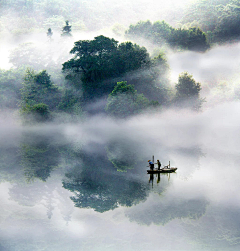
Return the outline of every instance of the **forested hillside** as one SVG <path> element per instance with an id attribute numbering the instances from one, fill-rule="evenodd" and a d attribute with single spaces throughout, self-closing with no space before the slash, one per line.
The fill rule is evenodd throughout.
<path id="1" fill-rule="evenodd" d="M 214 0 L 212 1 L 200 0 L 188 7 L 181 21 L 181 25 L 185 27 L 198 27 L 204 31 L 207 35 L 208 39 L 210 43 L 216 42 L 220 43 L 234 40 L 239 39 L 240 35 L 240 2 L 236 0 Z"/>
<path id="2" fill-rule="evenodd" d="M 202 85 L 188 72 L 180 73 L 177 83 L 172 83 L 170 77 L 171 68 L 168 63 L 168 57 L 166 48 L 176 52 L 190 51 L 198 53 L 204 53 L 212 49 L 217 44 L 238 41 L 240 33 L 239 23 L 240 7 L 239 1 L 228 0 L 197 1 L 186 6 L 171 10 L 167 18 L 159 12 L 159 16 L 150 21 L 151 16 L 145 20 L 139 18 L 150 14 L 153 4 L 150 0 L 148 9 L 144 11 L 141 5 L 137 6 L 130 2 L 115 3 L 108 6 L 101 1 L 96 0 L 93 5 L 86 1 L 36 0 L 19 0 L 15 1 L 1 1 L 0 34 L 2 40 L 1 45 L 6 46 L 6 40 L 11 44 L 8 60 L 12 67 L 8 69 L 1 69 L 0 84 L 0 109 L 18 109 L 25 123 L 40 122 L 59 120 L 78 119 L 87 114 L 103 113 L 109 116 L 124 118 L 145 112 L 159 111 L 163 108 L 185 108 L 197 111 L 201 110 L 203 102 L 208 100 L 201 96 Z M 150 43 L 154 47 L 154 51 L 143 45 Z M 124 6 L 125 13 L 121 12 L 123 3 L 127 5 L 129 9 Z M 92 39 L 85 39 L 89 33 Z M 133 16 L 127 20 L 123 16 Z M 98 31 L 103 28 L 107 30 Z"/>

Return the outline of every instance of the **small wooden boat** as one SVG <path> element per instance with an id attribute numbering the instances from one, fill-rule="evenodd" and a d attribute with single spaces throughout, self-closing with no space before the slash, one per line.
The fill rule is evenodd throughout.
<path id="1" fill-rule="evenodd" d="M 165 167 L 159 170 L 157 169 L 151 170 L 147 170 L 148 175 L 149 174 L 160 173 L 171 173 L 176 171 L 178 169 L 175 167 L 167 168 Z"/>

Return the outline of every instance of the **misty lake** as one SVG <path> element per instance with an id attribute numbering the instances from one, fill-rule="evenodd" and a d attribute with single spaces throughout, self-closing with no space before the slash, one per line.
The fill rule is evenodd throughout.
<path id="1" fill-rule="evenodd" d="M 0 0 L 0 251 L 240 251 L 240 33 L 240 1 L 232 0 L 141 0 L 137 1 L 69 0 Z M 176 173 L 147 174 L 148 162 L 153 155 L 155 162 L 159 159 L 163 166 L 177 167 Z"/>
<path id="2" fill-rule="evenodd" d="M 239 114 L 240 104 L 236 102 L 218 106 L 197 114 L 169 111 L 149 116 L 141 116 L 126 120 L 116 121 L 99 116 L 87 119 L 81 123 L 58 125 L 53 124 L 28 127 L 20 126 L 7 117 L 1 118 L 1 163 L 0 204 L 1 234 L 0 251 L 61 250 L 230 250 L 239 250 L 240 234 L 240 200 L 239 195 L 240 185 L 239 181 L 240 175 L 239 163 L 240 159 L 240 118 Z M 153 155 L 165 165 L 171 160 L 171 165 L 178 167 L 177 173 L 149 176 L 147 172 L 147 161 Z"/>

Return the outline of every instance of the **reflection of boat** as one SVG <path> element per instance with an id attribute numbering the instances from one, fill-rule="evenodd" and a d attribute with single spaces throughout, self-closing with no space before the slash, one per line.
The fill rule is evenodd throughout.
<path id="1" fill-rule="evenodd" d="M 167 168 L 165 167 L 159 170 L 157 169 L 151 170 L 147 170 L 148 175 L 149 174 L 160 173 L 171 173 L 176 171 L 178 169 L 175 167 Z"/>

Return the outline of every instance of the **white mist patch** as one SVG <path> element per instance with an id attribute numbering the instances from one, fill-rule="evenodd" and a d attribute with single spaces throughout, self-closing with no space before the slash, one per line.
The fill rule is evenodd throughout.
<path id="1" fill-rule="evenodd" d="M 11 62 L 10 64 L 9 61 L 9 51 L 10 53 L 8 46 L 5 44 L 0 44 L 0 56 L 1 54 L 0 63 L 0 68 L 6 70 L 10 69 L 12 66 Z"/>
<path id="2" fill-rule="evenodd" d="M 62 141 L 66 140 L 72 142 L 81 142 L 83 145 L 94 144 L 104 145 L 113 140 L 129 140 L 139 145 L 143 145 L 145 149 L 159 149 L 163 146 L 166 148 L 173 148 L 186 147 L 190 148 L 199 145 L 208 150 L 234 154 L 238 154 L 238 150 L 240 146 L 240 102 L 230 102 L 215 107 L 199 113 L 192 112 L 187 110 L 167 110 L 160 112 L 136 116 L 128 119 L 116 119 L 102 115 L 94 116 L 83 119 L 82 122 L 77 123 L 59 124 L 50 123 L 48 124 L 40 124 L 33 126 L 22 126 L 16 118 L 12 117 L 8 117 L 3 114 L 0 117 L 0 121 L 1 125 L 0 130 L 1 138 L 10 143 L 19 138 L 23 132 L 26 133 L 40 132 L 41 134 L 54 135 L 63 135 Z"/>
<path id="3" fill-rule="evenodd" d="M 72 125 L 66 125 L 64 130 L 67 138 L 71 140 L 84 142 L 84 144 L 96 144 L 103 145 L 113 140 L 121 139 L 122 140 L 128 140 L 134 142 L 138 145 L 141 145 L 150 152 L 161 152 L 161 148 L 192 148 L 199 146 L 210 151 L 214 151 L 220 153 L 238 154 L 238 150 L 240 146 L 240 117 L 239 113 L 240 107 L 240 102 L 234 102 L 216 106 L 215 108 L 209 109 L 201 113 L 195 113 L 185 110 L 181 111 L 167 110 L 165 112 L 146 115 L 141 115 L 125 120 L 117 120 L 103 116 L 95 116 L 88 119 L 81 123 Z"/>
<path id="4" fill-rule="evenodd" d="M 204 53 L 191 52 L 189 51 L 173 54 L 168 55 L 168 62 L 170 66 L 171 72 L 171 79 L 173 82 L 177 82 L 178 76 L 182 72 L 186 71 L 193 75 L 194 79 L 197 81 L 209 83 L 216 83 L 221 80 L 231 80 L 235 79 L 239 71 L 240 67 L 240 43 L 236 43 L 234 44 L 214 47 L 214 48 Z"/>
<path id="5" fill-rule="evenodd" d="M 0 113 L 0 138 L 1 140 L 0 147 L 6 147 L 10 146 L 10 147 L 14 145 L 18 145 L 20 137 L 21 137 L 22 129 L 21 124 L 19 121 L 19 117 L 15 114 L 13 114 L 11 110 L 7 110 L 3 112 L 2 110 Z"/>

